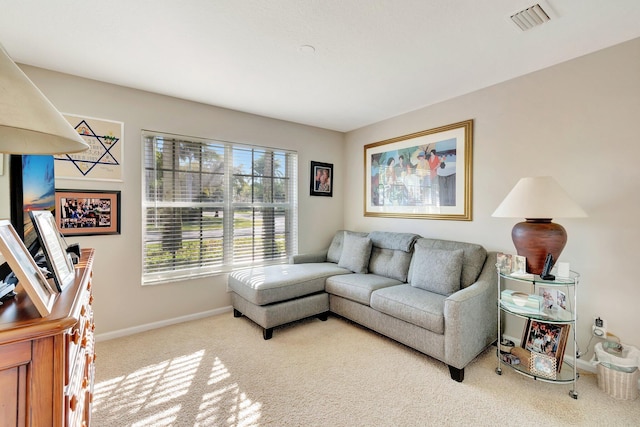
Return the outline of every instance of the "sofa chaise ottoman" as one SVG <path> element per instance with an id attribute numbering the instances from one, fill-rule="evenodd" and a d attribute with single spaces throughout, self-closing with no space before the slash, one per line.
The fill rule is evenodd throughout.
<path id="1" fill-rule="evenodd" d="M 324 290 L 326 277 L 352 273 L 351 271 L 328 262 L 319 262 L 307 264 L 287 264 L 253 268 L 236 272 L 230 275 L 228 281 L 229 288 L 233 291 L 231 295 L 235 318 L 245 315 L 263 328 L 263 336 L 266 341 L 271 338 L 274 327 L 316 315 L 322 320 L 326 320 L 329 309 L 329 300 L 328 295 Z"/>

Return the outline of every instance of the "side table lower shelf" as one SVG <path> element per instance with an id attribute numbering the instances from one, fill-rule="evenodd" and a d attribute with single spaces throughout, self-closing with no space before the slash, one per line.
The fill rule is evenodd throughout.
<path id="1" fill-rule="evenodd" d="M 500 350 L 496 348 L 498 363 L 498 365 L 495 370 L 496 374 L 502 375 L 502 366 L 504 365 L 520 374 L 533 379 L 556 384 L 563 383 L 574 383 L 574 388 L 568 392 L 572 398 L 577 399 L 579 395 L 575 389 L 575 383 L 579 377 L 579 373 L 576 372 L 573 365 L 565 361 L 563 361 L 560 372 L 557 372 L 555 378 L 552 378 L 532 373 L 529 369 L 529 364 L 525 359 L 524 363 L 514 364 L 510 364 L 502 360 Z"/>

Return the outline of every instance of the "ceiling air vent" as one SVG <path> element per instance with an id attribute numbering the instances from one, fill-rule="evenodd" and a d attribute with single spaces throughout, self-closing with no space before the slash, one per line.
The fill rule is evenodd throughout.
<path id="1" fill-rule="evenodd" d="M 546 12 L 542 8 L 539 4 L 535 4 L 535 5 L 516 13 L 510 17 L 513 22 L 523 31 L 525 31 L 542 24 L 550 20 L 550 18 Z"/>

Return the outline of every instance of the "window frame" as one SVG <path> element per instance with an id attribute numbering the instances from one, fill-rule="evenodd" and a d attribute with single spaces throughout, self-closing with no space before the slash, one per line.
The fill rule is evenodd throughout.
<path id="1" fill-rule="evenodd" d="M 263 265 L 285 263 L 291 255 L 297 253 L 298 241 L 298 153 L 291 150 L 173 134 L 142 129 L 142 285 L 150 285 L 185 280 L 224 273 L 240 268 Z M 204 151 L 212 148 L 222 150 L 222 201 L 175 200 L 193 194 L 193 189 L 179 193 L 187 180 L 180 181 L 180 175 L 192 175 L 199 180 L 198 194 L 203 194 L 202 176 L 214 172 L 202 172 Z M 221 209 L 222 237 L 222 257 L 207 261 L 206 254 L 202 249 L 204 239 L 213 242 L 221 236 L 203 238 L 204 209 Z M 185 231 L 184 223 L 170 219 L 183 219 L 184 208 L 199 210 L 199 216 L 194 214 L 200 234 L 196 241 L 198 255 L 196 260 L 182 267 L 175 254 L 188 242 L 192 247 L 194 240 L 181 235 Z M 179 234 L 166 234 L 180 249 L 165 251 L 163 245 L 158 252 L 158 237 L 150 238 L 149 230 L 151 214 L 156 221 L 159 208 L 183 208 L 165 217 L 163 225 L 169 228 L 175 223 L 181 223 Z M 175 150 L 183 144 L 194 144 L 190 149 L 200 146 L 198 161 L 199 172 L 181 169 L 181 160 Z M 158 144 L 171 143 L 171 165 L 158 168 Z M 154 270 L 149 256 L 151 241 L 156 247 L 156 257 L 162 258 L 167 252 L 172 253 L 171 260 L 157 264 L 164 267 Z M 240 167 L 248 168 L 246 164 L 236 165 L 233 158 L 246 153 L 251 153 L 250 174 L 238 174 Z M 161 194 L 165 172 L 172 176 L 169 192 L 171 200 L 164 200 L 166 194 Z M 240 212 L 249 210 L 250 216 L 243 219 L 244 228 L 238 227 Z M 263 159 L 262 174 L 258 173 L 257 162 Z M 247 249 L 251 251 L 250 255 L 237 255 Z M 248 239 L 249 244 L 239 244 L 240 239 Z M 285 173 L 277 177 L 276 168 Z M 268 166 L 272 167 L 268 176 L 265 170 Z M 256 238 L 257 228 L 263 233 Z M 239 200 L 241 194 L 249 200 Z M 267 246 L 261 246 L 267 236 Z M 248 235 L 240 231 L 249 229 Z M 276 194 L 276 189 L 285 192 Z M 184 250 L 192 256 L 192 251 Z"/>

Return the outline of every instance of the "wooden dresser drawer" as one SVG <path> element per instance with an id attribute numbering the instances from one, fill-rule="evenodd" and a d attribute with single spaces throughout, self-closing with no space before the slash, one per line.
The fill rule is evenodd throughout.
<path id="1" fill-rule="evenodd" d="M 22 365 L 29 363 L 31 360 L 31 342 L 19 342 L 11 345 L 0 346 L 0 370 Z"/>
<path id="2" fill-rule="evenodd" d="M 20 342 L 0 347 L 0 390 L 2 390 L 2 402 L 0 402 L 0 426 L 18 426 L 25 424 L 27 417 L 27 408 L 24 402 L 26 401 L 28 393 L 28 367 L 31 362 L 32 354 L 30 342 Z"/>
<path id="3" fill-rule="evenodd" d="M 88 352 L 93 353 L 94 343 L 93 335 L 94 327 L 92 301 L 93 303 L 93 297 L 90 290 L 91 280 L 88 284 L 80 299 L 83 303 L 80 309 L 80 316 L 78 322 L 69 331 L 65 336 L 65 345 L 67 356 L 65 370 L 65 385 L 69 385 L 70 379 L 72 377 L 74 369 L 74 361 Z"/>
<path id="4" fill-rule="evenodd" d="M 76 269 L 75 281 L 56 296 L 50 315 L 42 317 L 26 294 L 20 290 L 16 298 L 6 301 L 0 308 L 0 394 L 2 398 L 0 405 L 0 426 L 88 427 L 90 423 L 94 375 L 94 328 L 91 281 L 94 250 L 85 248 Z"/>

